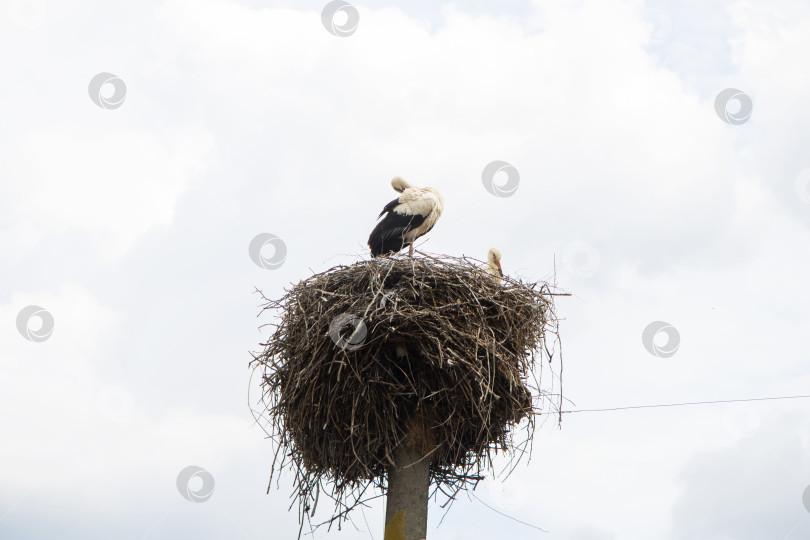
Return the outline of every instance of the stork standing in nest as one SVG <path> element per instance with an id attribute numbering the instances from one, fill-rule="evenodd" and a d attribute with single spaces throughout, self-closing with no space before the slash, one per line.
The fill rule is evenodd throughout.
<path id="1" fill-rule="evenodd" d="M 413 242 L 417 239 L 431 230 L 442 213 L 444 201 L 438 191 L 433 187 L 421 188 L 412 186 L 401 178 L 395 177 L 391 182 L 393 189 L 401 194 L 398 198 L 388 203 L 378 217 L 386 216 L 379 221 L 369 236 L 368 243 L 373 257 L 399 252 L 403 247 L 409 246 L 409 255 L 413 257 Z"/>
<path id="2" fill-rule="evenodd" d="M 500 281 L 503 277 L 503 272 L 501 264 L 501 252 L 496 248 L 494 247 L 489 250 L 487 260 L 487 265 L 485 268 L 486 272 Z"/>

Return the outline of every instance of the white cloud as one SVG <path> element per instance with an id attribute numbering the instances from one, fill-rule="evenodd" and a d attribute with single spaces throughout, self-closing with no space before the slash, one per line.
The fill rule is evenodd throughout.
<path id="1" fill-rule="evenodd" d="M 0 500 L 13 504 L 41 480 L 52 486 L 49 495 L 35 490 L 1 526 L 19 531 L 48 497 L 63 498 L 74 511 L 104 507 L 153 539 L 191 530 L 212 538 L 235 533 L 232 521 L 252 535 L 298 532 L 294 514 L 286 511 L 289 481 L 263 495 L 273 445 L 238 415 L 251 340 L 259 342 L 253 283 L 270 295 L 316 270 L 365 256 L 364 244 L 379 209 L 394 196 L 387 183 L 394 174 L 442 190 L 447 209 L 425 247 L 432 251 L 483 257 L 491 244 L 502 248 L 505 271 L 535 279 L 547 276 L 574 241 L 593 246 L 600 259 L 595 271 L 558 276 L 576 296 L 559 300 L 566 363 L 564 392 L 583 408 L 799 393 L 807 386 L 807 207 L 795 192 L 796 175 L 806 168 L 808 78 L 804 59 L 810 15 L 801 2 L 717 4 L 567 1 L 496 8 L 461 2 L 439 7 L 360 5 L 360 27 L 349 39 L 332 36 L 320 24 L 321 3 L 274 8 L 232 0 L 168 0 L 119 9 L 89 0 L 76 10 L 53 4 L 33 29 L 6 19 L 3 64 L 10 75 L 1 105 L 8 131 L 0 151 L 3 267 L 0 405 L 16 414 L 0 418 L 3 459 L 18 465 L 0 473 Z M 534 461 L 502 485 L 476 492 L 489 505 L 550 530 L 548 538 L 637 538 L 735 535 L 735 520 L 756 515 L 763 530 L 781 530 L 796 491 L 764 454 L 770 439 L 777 457 L 790 463 L 797 448 L 808 451 L 795 417 L 727 406 L 566 416 L 562 432 L 539 430 Z M 435 538 L 527 537 L 536 533 L 473 502 L 457 501 Z M 206 466 L 217 478 L 216 496 L 204 505 L 186 505 L 172 484 L 181 467 Z M 129 93 L 122 108 L 105 112 L 90 102 L 85 88 L 92 74 L 109 70 L 124 77 Z M 34 303 L 54 312 L 55 334 L 43 344 L 24 341 L 12 323 L 21 306 Z M 651 357 L 641 345 L 641 330 L 654 319 L 671 322 L 682 334 L 679 352 L 669 360 Z M 754 101 L 752 120 L 741 126 L 726 125 L 714 114 L 714 95 L 728 86 L 742 88 Z M 262 231 L 280 235 L 290 250 L 283 268 L 259 270 L 246 255 L 249 240 Z M 506 160 L 519 170 L 522 182 L 513 198 L 495 198 L 483 189 L 480 171 L 492 160 Z M 654 40 L 649 7 L 668 14 L 670 35 Z M 46 514 L 85 537 L 88 525 L 71 521 L 49 505 Z M 368 513 L 373 527 L 379 525 L 380 504 Z M 340 538 L 368 537 L 350 528 Z"/>
<path id="2" fill-rule="evenodd" d="M 204 169 L 214 145 L 212 135 L 201 128 L 181 128 L 157 135 L 150 132 L 118 130 L 77 134 L 73 131 L 64 128 L 28 131 L 18 140 L 7 172 L 14 177 L 18 191 L 12 195 L 15 205 L 5 209 L 23 230 L 36 231 L 39 236 L 65 231 L 90 234 L 105 258 L 116 259 L 123 255 L 137 238 L 156 225 L 167 225 L 171 222 L 176 202 Z"/>
<path id="3" fill-rule="evenodd" d="M 102 374 L 109 371 L 107 364 L 116 360 L 104 356 L 123 344 L 110 343 L 108 337 L 117 332 L 118 317 L 84 289 L 68 285 L 59 294 L 15 295 L 10 304 L 0 306 L 0 319 L 12 322 L 22 307 L 34 303 L 45 308 L 54 317 L 54 331 L 50 338 L 40 343 L 25 340 L 11 324 L 2 327 L 4 348 L 0 394 L 3 409 L 25 411 L 24 415 L 3 416 L 3 458 L 16 465 L 3 470 L 3 486 L 18 489 L 46 480 L 51 491 L 87 496 L 95 492 L 86 484 L 104 483 L 106 472 L 120 467 L 135 480 L 147 471 L 171 471 L 194 457 L 215 467 L 242 441 L 248 439 L 247 421 L 223 415 L 202 415 L 185 411 L 168 411 L 156 417 L 150 414 L 148 389 L 126 387 L 126 381 L 106 381 Z M 160 455 L 153 453 L 154 445 L 159 444 Z"/>
<path id="4" fill-rule="evenodd" d="M 766 413 L 762 427 L 751 436 L 709 451 L 704 450 L 691 458 L 680 476 L 681 491 L 675 507 L 672 539 L 698 538 L 712 540 L 731 538 L 743 540 L 769 537 L 782 538 L 804 538 L 810 531 L 810 518 L 802 503 L 802 495 L 810 481 L 810 459 L 800 437 L 808 431 L 805 412 L 794 411 L 793 413 Z"/>
<path id="5" fill-rule="evenodd" d="M 113 382 L 103 377 L 115 359 L 107 356 L 127 343 L 109 343 L 109 336 L 118 333 L 119 318 L 84 289 L 68 285 L 58 294 L 14 295 L 10 304 L 0 305 L 0 320 L 14 321 L 20 308 L 35 302 L 54 315 L 55 331 L 49 339 L 38 344 L 24 339 L 13 324 L 0 327 L 4 353 L 0 361 L 0 409 L 19 412 L 0 416 L 0 427 L 4 434 L 0 447 L 3 461 L 15 464 L 0 471 L 4 512 L 0 515 L 0 526 L 13 531 L 46 507 L 55 505 L 62 510 L 47 513 L 48 519 L 70 524 L 73 516 L 91 506 L 143 533 L 154 523 L 160 538 L 173 528 L 157 524 L 159 515 L 183 513 L 174 479 L 188 465 L 201 464 L 224 485 L 217 506 L 220 511 L 234 511 L 235 502 L 246 498 L 227 486 L 235 456 L 255 456 L 265 445 L 246 419 L 229 414 L 204 413 L 176 408 L 153 413 L 149 388 L 132 386 L 127 380 Z M 257 481 L 247 500 L 258 500 L 267 479 L 266 468 L 251 471 Z M 101 518 L 94 523 L 109 535 L 112 524 Z"/>

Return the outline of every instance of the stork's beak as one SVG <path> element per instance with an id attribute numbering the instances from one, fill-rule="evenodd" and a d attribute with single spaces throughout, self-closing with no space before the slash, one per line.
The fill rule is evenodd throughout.
<path id="1" fill-rule="evenodd" d="M 500 276 L 503 277 L 503 272 L 502 267 L 500 261 L 496 261 L 496 265 L 497 265 Z"/>

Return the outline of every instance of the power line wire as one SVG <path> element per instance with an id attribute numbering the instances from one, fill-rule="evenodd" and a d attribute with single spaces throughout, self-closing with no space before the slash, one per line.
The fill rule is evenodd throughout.
<path id="1" fill-rule="evenodd" d="M 783 396 L 752 398 L 687 402 L 641 405 L 617 407 L 594 409 L 579 409 L 575 410 L 561 411 L 560 414 L 564 414 L 582 412 L 600 412 L 624 410 L 669 407 L 699 405 L 727 403 L 746 402 L 777 400 L 810 398 L 810 395 L 795 395 L 793 396 Z M 547 533 L 548 531 L 538 526 L 528 523 L 503 512 L 491 506 L 470 491 L 469 494 L 473 496 L 476 500 L 491 510 L 505 517 L 524 525 Z"/>
<path id="2" fill-rule="evenodd" d="M 474 492 L 470 491 L 469 493 L 477 500 L 482 504 L 491 510 L 501 515 L 519 523 L 532 528 L 548 533 L 548 531 L 540 527 L 526 522 L 511 516 L 491 506 L 476 496 Z"/>
<path id="3" fill-rule="evenodd" d="M 776 400 L 793 399 L 810 398 L 810 395 L 795 395 L 793 396 L 781 396 L 771 397 L 749 398 L 722 400 L 701 401 L 658 404 L 639 405 L 592 409 L 581 409 L 561 411 L 560 413 L 564 414 L 584 412 L 600 412 L 624 410 L 685 406 L 726 403 L 745 402 Z"/>

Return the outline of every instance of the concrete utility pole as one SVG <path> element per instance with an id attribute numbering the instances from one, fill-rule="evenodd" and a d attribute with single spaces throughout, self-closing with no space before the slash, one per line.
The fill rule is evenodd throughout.
<path id="1" fill-rule="evenodd" d="M 403 441 L 394 453 L 395 466 L 390 466 L 388 472 L 388 488 L 386 502 L 385 527 L 384 540 L 421 540 L 426 539 L 428 499 L 430 479 L 430 463 L 429 459 Z"/>

